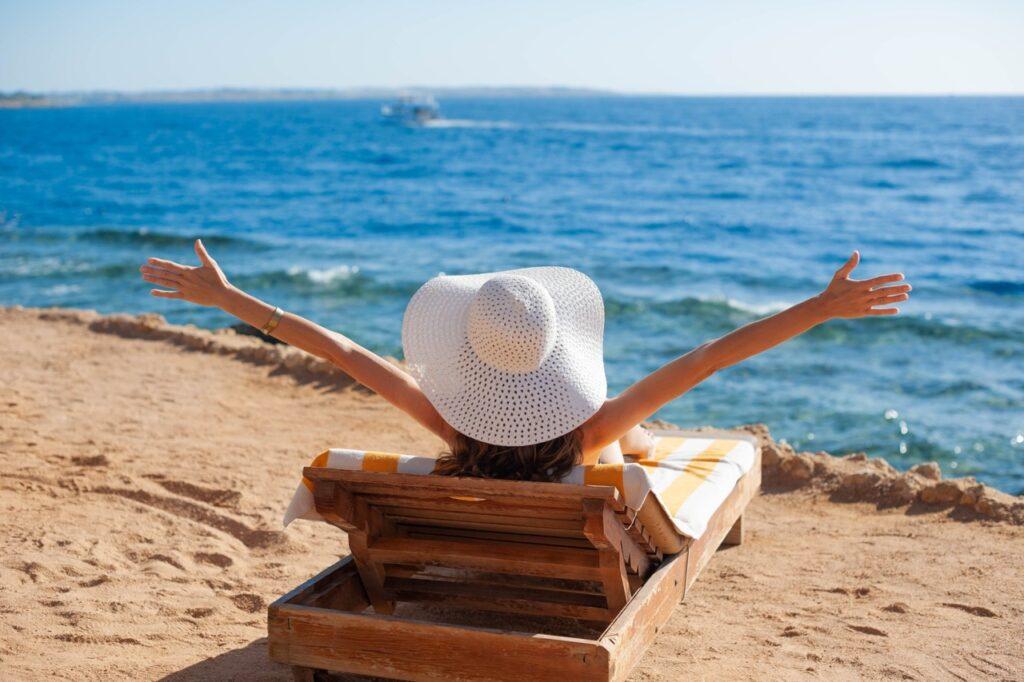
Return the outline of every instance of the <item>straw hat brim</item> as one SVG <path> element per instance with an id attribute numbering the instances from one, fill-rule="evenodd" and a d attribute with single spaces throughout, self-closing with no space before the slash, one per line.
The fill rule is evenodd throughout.
<path id="1" fill-rule="evenodd" d="M 599 409 L 608 396 L 603 357 L 604 305 L 598 288 L 587 276 L 573 269 L 558 267 L 536 267 L 486 274 L 435 277 L 423 285 L 411 299 L 404 316 L 402 334 L 404 353 L 409 369 L 430 402 L 454 429 L 476 440 L 496 445 L 517 446 L 541 443 L 565 434 L 582 425 Z M 471 303 L 484 283 L 498 274 L 519 275 L 537 282 L 550 294 L 555 310 L 555 339 L 552 349 L 536 370 L 527 372 L 504 372 L 482 361 L 473 350 L 467 334 L 467 319 Z"/>

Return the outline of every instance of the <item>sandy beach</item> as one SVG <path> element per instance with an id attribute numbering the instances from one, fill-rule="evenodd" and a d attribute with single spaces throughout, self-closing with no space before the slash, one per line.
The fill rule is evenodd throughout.
<path id="1" fill-rule="evenodd" d="M 0 670 L 4 679 L 104 679 L 235 680 L 290 679 L 290 670 L 267 659 L 266 604 L 348 552 L 344 534 L 325 524 L 298 522 L 284 532 L 280 520 L 304 463 L 329 446 L 435 454 L 441 442 L 390 406 L 316 360 L 250 337 L 169 326 L 156 316 L 107 318 L 82 311 L 0 309 L 3 344 L 0 398 Z M 794 452 L 767 439 L 766 429 L 754 427 L 765 447 L 765 493 L 750 506 L 745 544 L 719 552 L 632 676 L 638 680 L 713 679 L 799 679 L 1014 680 L 1024 675 L 1024 501 L 967 480 L 945 480 L 933 466 L 899 473 L 880 460 Z"/>

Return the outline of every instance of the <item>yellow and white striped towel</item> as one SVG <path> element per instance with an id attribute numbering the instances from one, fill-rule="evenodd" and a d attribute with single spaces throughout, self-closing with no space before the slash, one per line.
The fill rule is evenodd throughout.
<path id="1" fill-rule="evenodd" d="M 618 489 L 627 506 L 635 510 L 641 509 L 651 493 L 672 520 L 679 533 L 697 540 L 703 534 L 711 517 L 733 489 L 741 476 L 750 470 L 755 460 L 755 446 L 752 439 L 729 437 L 715 438 L 669 431 L 655 431 L 655 448 L 648 458 L 625 464 L 603 464 L 575 467 L 562 482 L 571 484 L 610 485 Z M 428 475 L 432 473 L 436 460 L 430 457 L 341 449 L 332 449 L 320 454 L 309 466 L 341 469 Z M 303 478 L 292 499 L 284 518 L 285 525 L 298 518 L 313 520 L 320 518 L 315 509 L 310 482 Z"/>

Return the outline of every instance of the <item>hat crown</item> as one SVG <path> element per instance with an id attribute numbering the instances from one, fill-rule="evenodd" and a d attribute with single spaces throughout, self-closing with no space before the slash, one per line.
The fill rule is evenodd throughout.
<path id="1" fill-rule="evenodd" d="M 536 371 L 550 354 L 556 339 L 556 310 L 551 295 L 541 284 L 527 277 L 511 274 L 499 274 L 486 281 L 477 292 L 469 306 L 466 332 L 471 347 L 480 360 L 498 370 L 511 373 L 526 373 Z"/>

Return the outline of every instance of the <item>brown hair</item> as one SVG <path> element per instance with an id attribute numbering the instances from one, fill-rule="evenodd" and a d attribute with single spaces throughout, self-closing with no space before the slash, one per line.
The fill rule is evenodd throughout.
<path id="1" fill-rule="evenodd" d="M 560 481 L 582 458 L 581 438 L 578 429 L 548 441 L 529 446 L 503 446 L 488 444 L 457 433 L 449 451 L 440 456 L 433 473 L 443 475 L 528 481 Z"/>

